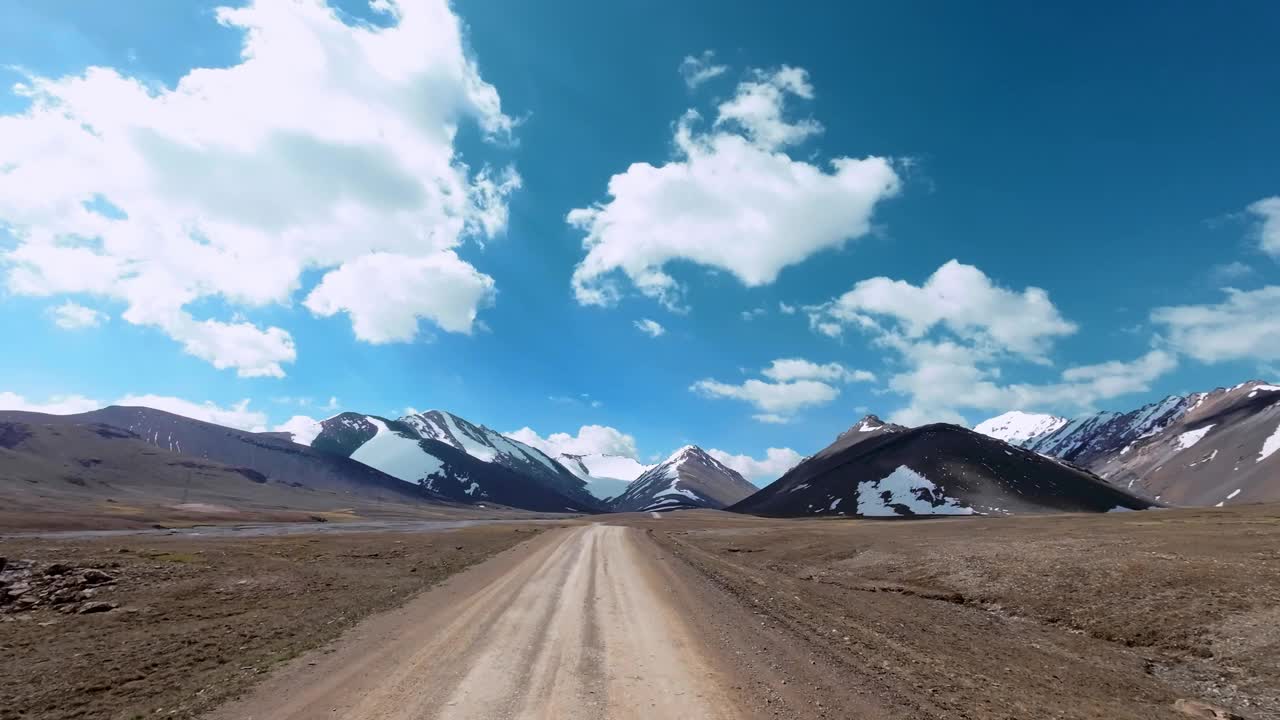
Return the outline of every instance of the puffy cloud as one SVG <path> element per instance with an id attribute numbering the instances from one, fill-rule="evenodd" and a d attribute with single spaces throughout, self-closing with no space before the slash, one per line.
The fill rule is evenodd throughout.
<path id="1" fill-rule="evenodd" d="M 633 324 L 637 329 L 651 337 L 656 338 L 666 333 L 665 328 L 659 323 L 653 320 L 647 319 L 636 320 Z"/>
<path id="2" fill-rule="evenodd" d="M 708 449 L 708 454 L 727 466 L 735 470 L 754 483 L 760 484 L 769 482 L 780 477 L 804 459 L 799 453 L 789 448 L 767 448 L 765 458 L 756 459 L 747 455 L 733 454 L 717 449 Z"/>
<path id="3" fill-rule="evenodd" d="M 752 415 L 752 418 L 759 422 L 767 424 L 788 424 L 792 420 L 789 417 L 774 413 L 760 413 Z"/>
<path id="4" fill-rule="evenodd" d="M 43 402 L 32 401 L 14 392 L 0 392 L 0 410 L 32 412 L 59 415 L 75 414 L 92 411 L 103 406 L 100 402 L 81 395 L 59 395 L 53 396 Z"/>
<path id="5" fill-rule="evenodd" d="M 752 378 L 738 385 L 703 378 L 692 385 L 689 390 L 709 398 L 729 398 L 747 402 L 764 413 L 755 419 L 765 422 L 775 422 L 805 407 L 827 404 L 839 395 L 838 389 L 826 383 L 812 380 L 801 380 L 786 382 L 767 382 Z"/>
<path id="6" fill-rule="evenodd" d="M 1229 283 L 1250 277 L 1256 273 L 1255 269 L 1251 266 L 1238 261 L 1234 261 L 1217 265 L 1210 268 L 1209 279 L 1213 282 L 1220 285 Z"/>
<path id="7" fill-rule="evenodd" d="M 968 341 L 995 346 L 1003 350 L 1039 360 L 1055 339 L 1076 332 L 1076 326 L 1062 317 L 1044 290 L 1030 286 L 1020 292 L 998 287 L 978 268 L 952 260 L 940 267 L 920 286 L 884 277 L 876 277 L 858 282 L 851 290 L 830 302 L 808 308 L 812 325 L 823 334 L 838 335 L 844 326 L 878 329 L 879 323 L 886 320 L 898 326 L 907 338 L 920 338 L 939 326 Z"/>
<path id="8" fill-rule="evenodd" d="M 749 322 L 766 314 L 767 311 L 763 307 L 758 307 L 749 310 L 745 310 L 740 313 L 741 318 L 745 321 Z"/>
<path id="9" fill-rule="evenodd" d="M 755 72 L 755 79 L 739 84 L 735 97 L 719 106 L 715 126 L 735 125 L 743 130 L 755 145 L 763 149 L 774 150 L 799 143 L 822 131 L 822 126 L 812 119 L 791 122 L 783 117 L 783 107 L 788 94 L 804 99 L 813 99 L 814 93 L 805 70 L 784 66 L 773 73 Z"/>
<path id="10" fill-rule="evenodd" d="M 762 375 L 772 380 L 782 382 L 803 379 L 818 380 L 828 382 L 873 382 L 877 379 L 873 373 L 863 370 L 852 370 L 838 363 L 817 364 L 801 358 L 774 359 L 769 367 L 761 371 Z"/>
<path id="11" fill-rule="evenodd" d="M 700 56 L 685 56 L 679 66 L 679 71 L 689 89 L 694 89 L 705 82 L 724 74 L 728 71 L 728 67 L 724 65 L 718 65 L 714 63 L 714 52 L 706 49 Z"/>
<path id="12" fill-rule="evenodd" d="M 371 343 L 402 342 L 412 340 L 417 333 L 419 318 L 427 318 L 446 331 L 470 334 L 475 322 L 478 308 L 491 300 L 494 292 L 494 281 L 457 257 L 452 251 L 444 251 L 423 257 L 386 253 L 373 253 L 354 260 L 327 274 L 306 300 L 306 306 L 317 315 L 327 316 L 346 311 L 351 317 L 356 338 Z"/>
<path id="13" fill-rule="evenodd" d="M 541 450 L 553 458 L 561 454 L 606 454 L 634 458 L 639 457 L 635 437 L 608 426 L 594 425 L 585 425 L 580 427 L 576 436 L 565 433 L 554 433 L 544 438 L 528 426 L 513 432 L 504 433 L 509 437 Z"/>
<path id="14" fill-rule="evenodd" d="M 279 376 L 297 354 L 286 329 L 254 325 L 239 312 L 293 301 L 308 270 L 326 274 L 305 305 L 320 314 L 349 313 L 358 336 L 376 342 L 410 339 L 421 317 L 450 332 L 469 332 L 477 309 L 492 297 L 492 282 L 452 252 L 466 237 L 492 237 L 506 227 L 506 197 L 521 184 L 514 170 L 473 169 L 459 160 L 453 144 L 460 122 L 473 121 L 489 138 L 508 138 L 514 124 L 464 48 L 460 24 L 446 0 L 379 0 L 373 7 L 387 14 L 391 25 L 347 24 L 340 13 L 320 0 L 258 1 L 216 11 L 217 22 L 243 33 L 241 61 L 229 67 L 192 69 L 172 87 L 157 87 L 110 68 L 94 67 L 64 78 L 27 77 L 16 89 L 30 100 L 27 110 L 0 117 L 0 219 L 17 239 L 16 247 L 0 255 L 10 292 L 30 295 L 95 294 L 124 302 L 126 322 L 159 328 L 197 357 L 245 376 Z M 371 295 L 398 291 L 395 282 L 432 290 L 392 310 L 378 310 L 351 290 L 362 281 Z M 208 308 L 210 299 L 224 304 L 233 318 L 194 317 L 194 307 Z"/>
<path id="15" fill-rule="evenodd" d="M 63 329 L 70 330 L 97 327 L 108 320 L 108 316 L 102 312 L 68 300 L 60 305 L 50 309 L 50 313 L 53 317 L 55 325 Z"/>
<path id="16" fill-rule="evenodd" d="M 1258 233 L 1259 245 L 1264 252 L 1275 258 L 1280 259 L 1280 196 L 1274 196 L 1257 201 L 1248 206 L 1247 210 L 1259 219 Z"/>
<path id="17" fill-rule="evenodd" d="M 215 424 L 258 432 L 266 430 L 267 418 L 266 414 L 249 408 L 250 400 L 245 399 L 226 407 L 210 402 L 198 403 L 175 397 L 152 394 L 129 394 L 117 399 L 115 405 L 148 407 Z M 87 412 L 104 407 L 105 403 L 79 395 L 67 395 L 55 396 L 44 402 L 29 401 L 20 395 L 10 392 L 0 392 L 0 410 L 17 410 L 61 415 Z"/>
<path id="18" fill-rule="evenodd" d="M 121 398 L 114 404 L 124 406 L 138 406 L 151 408 L 214 424 L 256 432 L 266 431 L 267 421 L 266 413 L 249 409 L 250 399 L 244 399 L 229 406 L 225 407 L 209 401 L 199 403 L 176 397 L 150 394 L 136 395 L 131 394 Z"/>
<path id="19" fill-rule="evenodd" d="M 797 313 L 798 309 L 795 305 L 790 305 L 784 302 L 779 302 L 779 310 L 781 314 L 788 315 L 793 315 Z"/>
<path id="20" fill-rule="evenodd" d="M 827 303 L 806 308 L 815 333 L 838 337 L 851 327 L 870 335 L 874 344 L 889 351 L 898 366 L 886 382 L 890 392 L 906 397 L 906 404 L 890 415 L 892 421 L 912 426 L 936 421 L 966 424 L 965 410 L 1053 409 L 1089 410 L 1102 400 L 1148 390 L 1152 382 L 1176 367 L 1177 357 L 1164 350 L 1153 350 L 1131 361 L 1073 367 L 1062 371 L 1056 381 L 1043 383 L 1001 383 L 1003 366 L 1011 362 L 1031 362 L 1047 366 L 1054 342 L 1075 332 L 1077 327 L 1062 316 L 1043 289 L 1032 287 L 1017 290 L 1000 287 L 978 268 L 950 260 L 920 286 L 880 276 L 859 282 L 849 291 Z"/>
<path id="21" fill-rule="evenodd" d="M 579 304 L 613 305 L 623 293 L 617 277 L 621 273 L 640 292 L 677 309 L 683 288 L 664 270 L 669 262 L 682 260 L 729 272 L 747 287 L 771 284 L 782 269 L 801 262 L 820 251 L 837 248 L 869 231 L 875 205 L 898 192 L 899 180 L 888 160 L 877 156 L 860 159 L 839 156 L 823 167 L 790 157 L 782 148 L 819 131 L 813 120 L 791 122 L 785 118 L 785 103 L 791 97 L 811 98 L 812 88 L 803 69 L 785 67 L 772 73 L 755 72 L 754 79 L 739 84 L 734 98 L 721 105 L 711 129 L 699 129 L 700 116 L 691 109 L 678 123 L 674 134 L 675 158 L 660 167 L 639 161 L 608 181 L 608 200 L 569 212 L 567 222 L 585 233 L 586 256 L 576 268 L 571 282 Z"/>
<path id="22" fill-rule="evenodd" d="M 1227 288 L 1224 303 L 1159 307 L 1151 312 L 1151 321 L 1163 329 L 1172 348 L 1201 362 L 1210 363 L 1237 360 L 1272 362 L 1280 359 L 1280 286 L 1268 286 L 1250 291 Z"/>
<path id="23" fill-rule="evenodd" d="M 274 427 L 273 430 L 277 432 L 286 432 L 291 434 L 294 442 L 309 446 L 323 429 L 319 420 L 305 415 L 295 415 L 288 420 Z"/>
<path id="24" fill-rule="evenodd" d="M 1177 364 L 1176 356 L 1161 350 L 1153 350 L 1129 362 L 1113 361 L 1069 368 L 1061 372 L 1059 381 L 1050 383 L 999 383 L 1000 368 L 987 357 L 952 343 L 917 343 L 910 348 L 907 358 L 908 368 L 890 379 L 890 389 L 909 398 L 908 404 L 891 415 L 891 420 L 905 425 L 917 425 L 933 422 L 967 423 L 962 410 L 1056 409 L 1091 410 L 1102 400 L 1149 390 L 1152 382 L 1173 370 Z"/>

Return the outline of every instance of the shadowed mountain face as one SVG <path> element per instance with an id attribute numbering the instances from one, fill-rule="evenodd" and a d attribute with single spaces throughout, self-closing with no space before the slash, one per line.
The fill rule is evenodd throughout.
<path id="1" fill-rule="evenodd" d="M 83 414 L 61 416 L 14 412 L 0 412 L 0 421 L 13 421 L 52 427 L 87 425 L 109 426 L 131 434 L 140 443 L 157 451 L 235 467 L 250 468 L 270 481 L 287 485 L 296 484 L 317 490 L 334 491 L 366 499 L 418 503 L 440 498 L 365 465 L 296 444 L 275 434 L 247 432 L 208 423 L 149 408 L 112 406 Z"/>
<path id="2" fill-rule="evenodd" d="M 696 446 L 685 446 L 661 463 L 640 475 L 613 502 L 614 509 L 621 512 L 640 511 L 661 511 L 686 508 L 707 508 L 720 509 L 739 501 L 756 492 L 757 488 L 735 471 L 719 462 Z"/>
<path id="3" fill-rule="evenodd" d="M 433 411 L 394 420 L 355 413 L 344 413 L 324 421 L 310 445 L 315 450 L 355 460 L 439 496 L 462 503 L 503 505 L 522 509 L 553 512 L 592 512 L 605 510 L 605 506 L 586 491 L 584 481 L 541 452 L 481 426 L 474 425 L 451 414 Z"/>
<path id="4" fill-rule="evenodd" d="M 1146 509 L 1153 504 L 1114 487 L 1086 471 L 957 426 L 940 424 L 911 429 L 885 425 L 871 416 L 841 435 L 831 446 L 805 460 L 774 483 L 728 510 L 772 516 L 840 515 L 874 517 L 898 517 L 981 514 L 999 515 L 1040 512 L 1098 512 Z"/>

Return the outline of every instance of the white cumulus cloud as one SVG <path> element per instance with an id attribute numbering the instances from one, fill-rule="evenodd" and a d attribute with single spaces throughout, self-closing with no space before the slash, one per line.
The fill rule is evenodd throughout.
<path id="1" fill-rule="evenodd" d="M 674 159 L 658 167 L 641 161 L 609 179 L 607 200 L 567 213 L 568 224 L 583 231 L 586 254 L 571 279 L 577 301 L 585 305 L 612 305 L 622 296 L 621 274 L 640 292 L 673 308 L 681 307 L 682 288 L 665 270 L 669 262 L 685 261 L 728 272 L 749 288 L 772 283 L 782 269 L 868 233 L 875 205 L 898 192 L 899 179 L 887 159 L 879 157 L 855 158 L 839 156 L 822 165 L 792 158 L 784 147 L 816 134 L 820 128 L 811 120 L 788 120 L 785 108 L 789 98 L 812 98 L 813 90 L 803 69 L 784 67 L 772 72 L 755 71 L 751 79 L 740 84 L 734 97 L 720 106 L 711 128 L 705 128 L 698 113 L 691 110 L 676 124 Z"/>
<path id="2" fill-rule="evenodd" d="M 766 449 L 765 457 L 757 459 L 747 455 L 733 454 L 717 449 L 711 449 L 707 452 L 717 460 L 740 473 L 751 482 L 760 485 L 770 482 L 780 477 L 804 459 L 802 455 L 790 448 L 771 448 Z"/>
<path id="3" fill-rule="evenodd" d="M 580 427 L 576 435 L 561 432 L 542 437 L 530 427 L 525 427 L 513 432 L 504 433 L 509 437 L 541 450 L 553 458 L 561 454 L 602 454 L 622 456 L 635 459 L 639 457 L 635 438 L 612 427 L 597 425 L 585 425 Z"/>
<path id="4" fill-rule="evenodd" d="M 706 50 L 698 56 L 685 56 L 679 66 L 679 71 L 689 89 L 694 89 L 704 83 L 727 72 L 729 68 L 725 65 L 714 64 L 714 51 Z"/>
<path id="5" fill-rule="evenodd" d="M 788 382 L 768 382 L 752 378 L 740 384 L 726 383 L 712 379 L 702 379 L 691 385 L 690 390 L 705 397 L 737 399 L 749 403 L 763 413 L 755 418 L 764 422 L 778 422 L 802 408 L 825 404 L 835 399 L 840 394 L 838 389 L 826 383 L 812 380 L 800 380 Z"/>
<path id="6" fill-rule="evenodd" d="M 651 337 L 655 338 L 665 334 L 666 330 L 661 324 L 651 319 L 647 319 L 636 320 L 633 324 L 637 329 Z"/>
<path id="7" fill-rule="evenodd" d="M 53 317 L 55 325 L 65 330 L 74 330 L 99 326 L 108 320 L 108 316 L 102 312 L 69 300 L 50 309 L 50 313 Z"/>
<path id="8" fill-rule="evenodd" d="M 307 271 L 323 273 L 319 286 L 305 298 L 305 306 L 322 315 L 348 312 L 359 337 L 374 342 L 412 339 L 420 318 L 451 332 L 467 332 L 493 291 L 491 280 L 453 253 L 465 239 L 491 237 L 506 228 L 506 197 L 521 185 L 514 169 L 471 168 L 458 157 L 453 143 L 461 122 L 472 122 L 489 138 L 507 139 L 514 124 L 464 48 L 460 21 L 445 0 L 376 0 L 374 8 L 388 15 L 390 26 L 344 22 L 343 15 L 321 0 L 255 0 L 242 7 L 218 9 L 215 21 L 243 35 L 240 61 L 228 67 L 192 69 L 170 88 L 132 77 L 122 70 L 98 66 L 59 79 L 29 75 L 16 89 L 30 101 L 26 110 L 0 117 L 0 219 L 17 239 L 16 247 L 0 253 L 9 291 L 27 295 L 95 294 L 125 303 L 124 320 L 160 329 L 197 357 L 245 376 L 280 376 L 297 353 L 288 330 L 256 324 L 241 315 L 270 304 L 291 305 Z M 393 293 L 395 303 L 368 298 Z"/>
<path id="9" fill-rule="evenodd" d="M 221 406 L 211 401 L 197 402 L 175 397 L 151 394 L 131 395 L 123 397 L 116 401 L 115 405 L 147 407 L 206 422 L 256 432 L 266 431 L 268 419 L 265 413 L 250 408 L 250 399 L 244 399 L 228 406 Z"/>
<path id="10" fill-rule="evenodd" d="M 1055 381 L 1040 383 L 1012 383 L 1001 381 L 1005 366 L 1020 362 L 1048 366 L 1056 340 L 1076 333 L 1078 326 L 1064 318 L 1043 289 L 1030 287 L 1019 290 L 1000 286 L 979 269 L 953 260 L 940 267 L 921 286 L 880 276 L 856 283 L 851 290 L 828 302 L 806 308 L 814 332 L 838 338 L 849 328 L 869 335 L 874 345 L 887 351 L 894 370 L 887 380 L 888 391 L 906 397 L 906 404 L 891 414 L 889 419 L 909 426 L 941 421 L 967 425 L 964 411 L 1004 411 L 1012 409 L 1089 411 L 1101 400 L 1149 390 L 1152 382 L 1177 367 L 1176 355 L 1157 348 L 1135 359 L 1066 368 Z"/>
<path id="11" fill-rule="evenodd" d="M 939 326 L 968 341 L 989 345 L 1032 358 L 1040 358 L 1056 338 L 1073 334 L 1078 327 L 1063 318 L 1044 290 L 1031 286 L 1019 292 L 1000 287 L 978 268 L 953 260 L 944 264 L 919 286 L 885 277 L 876 277 L 858 282 L 852 289 L 828 303 L 808 308 L 811 322 L 822 334 L 837 334 L 845 327 L 875 328 L 882 321 L 894 323 L 907 338 L 920 338 Z"/>
<path id="12" fill-rule="evenodd" d="M 865 370 L 851 369 L 839 363 L 817 364 L 801 358 L 774 359 L 770 366 L 761 371 L 762 375 L 772 380 L 782 382 L 803 379 L 818 380 L 828 382 L 874 382 L 876 378 L 875 374 Z"/>
<path id="13" fill-rule="evenodd" d="M 286 432 L 291 434 L 294 442 L 309 446 L 323 429 L 319 420 L 305 415 L 296 415 L 291 417 L 285 422 L 275 426 L 273 430 L 277 432 Z"/>
<path id="14" fill-rule="evenodd" d="M 452 251 L 444 251 L 424 257 L 386 253 L 373 253 L 354 260 L 327 274 L 306 300 L 305 305 L 317 315 L 328 316 L 342 311 L 350 314 L 356 338 L 371 343 L 403 342 L 414 339 L 420 318 L 429 318 L 446 331 L 470 334 L 479 308 L 490 300 L 494 292 L 494 280 L 458 258 Z"/>
<path id="15" fill-rule="evenodd" d="M 1212 363 L 1236 360 L 1249 360 L 1264 363 L 1280 360 L 1280 286 L 1267 286 L 1254 290 L 1246 291 L 1230 288 L 1225 289 L 1226 299 L 1221 303 L 1159 307 L 1151 312 L 1151 322 L 1162 328 L 1171 347 L 1201 362 Z"/>
<path id="16" fill-rule="evenodd" d="M 128 394 L 115 401 L 114 405 L 146 407 L 164 411 L 205 422 L 257 432 L 265 431 L 267 423 L 267 414 L 250 408 L 250 400 L 245 399 L 227 406 L 222 406 L 210 401 L 196 402 L 176 397 L 153 394 Z M 81 395 L 64 395 L 54 396 L 43 402 L 29 400 L 15 392 L 0 392 L 0 410 L 16 410 L 61 415 L 82 413 L 102 408 L 107 404 Z"/>
<path id="17" fill-rule="evenodd" d="M 101 403 L 96 400 L 80 395 L 59 395 L 53 396 L 42 402 L 27 399 L 23 396 L 13 392 L 0 392 L 0 410 L 30 412 L 59 415 L 75 414 L 92 411 L 102 407 Z"/>
<path id="18" fill-rule="evenodd" d="M 1257 201 L 1248 206 L 1247 210 L 1259 219 L 1258 234 L 1259 246 L 1265 253 L 1280 260 L 1280 196 L 1274 196 Z"/>

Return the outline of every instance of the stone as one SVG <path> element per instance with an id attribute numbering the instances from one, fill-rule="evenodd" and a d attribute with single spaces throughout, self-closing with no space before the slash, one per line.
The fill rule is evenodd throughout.
<path id="1" fill-rule="evenodd" d="M 78 610 L 78 614 L 88 614 L 106 612 L 116 609 L 119 606 L 113 602 L 101 601 L 85 602 Z"/>
<path id="2" fill-rule="evenodd" d="M 1244 717 L 1228 710 L 1198 700 L 1180 699 L 1173 704 L 1173 709 L 1189 717 L 1204 720 L 1245 720 Z"/>
<path id="3" fill-rule="evenodd" d="M 111 583 L 116 580 L 113 576 L 101 570 L 90 568 L 85 570 L 80 574 L 88 584 L 102 584 Z"/>

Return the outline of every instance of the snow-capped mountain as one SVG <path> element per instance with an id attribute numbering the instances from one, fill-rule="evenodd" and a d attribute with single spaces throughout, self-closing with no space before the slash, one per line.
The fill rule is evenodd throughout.
<path id="1" fill-rule="evenodd" d="M 1073 419 L 1053 431 L 1022 442 L 1025 448 L 1081 465 L 1120 487 L 1169 503 L 1185 505 L 1210 505 L 1280 500 L 1280 394 L 1280 385 L 1252 380 L 1232 387 L 1182 396 L 1175 395 L 1126 413 L 1102 412 Z M 998 417 L 981 424 L 997 423 Z"/>
<path id="2" fill-rule="evenodd" d="M 813 455 L 760 492 L 728 508 L 732 511 L 773 516 L 839 515 L 873 517 L 907 517 L 927 515 L 1001 515 L 1041 512 L 1098 512 L 1143 509 L 1153 504 L 1112 486 L 1086 471 L 958 426 L 940 424 L 911 429 L 863 420 L 839 437 L 833 445 Z"/>
<path id="3" fill-rule="evenodd" d="M 1188 396 L 1182 413 L 1159 431 L 1137 439 L 1108 454 L 1095 458 L 1089 467 L 1115 484 L 1179 505 L 1222 505 L 1280 500 L 1280 386 L 1256 381 L 1229 388 Z"/>
<path id="4" fill-rule="evenodd" d="M 487 502 L 541 511 L 589 511 L 603 509 L 602 504 L 589 494 L 582 479 L 537 449 L 449 413 L 435 410 L 393 419 L 347 412 L 321 422 L 322 429 L 312 437 L 311 448 L 350 458 L 454 500 L 465 502 Z"/>
<path id="5" fill-rule="evenodd" d="M 1024 445 L 1028 442 L 1057 430 L 1069 422 L 1066 418 L 1045 414 L 1028 413 L 1019 411 L 1011 411 L 980 423 L 973 428 L 977 432 L 1016 445 Z"/>
<path id="6" fill-rule="evenodd" d="M 631 482 L 652 467 L 640 463 L 635 459 L 622 456 L 598 453 L 584 454 L 574 454 L 562 453 L 556 457 L 556 461 L 585 482 L 587 491 L 599 500 L 607 500 L 622 494 Z"/>
<path id="7" fill-rule="evenodd" d="M 663 462 L 647 470 L 632 482 L 623 493 L 614 499 L 613 508 L 618 511 L 661 511 L 688 508 L 722 508 L 737 502 L 753 494 L 757 489 L 736 471 L 719 462 L 697 446 L 688 445 L 679 449 Z"/>
<path id="8" fill-rule="evenodd" d="M 1160 401 L 1126 413 L 1101 412 L 1072 419 L 1053 432 L 1035 438 L 1024 443 L 1027 448 L 1088 467 L 1096 460 L 1109 455 L 1138 440 L 1155 435 L 1184 415 L 1205 393 L 1189 396 L 1170 396 Z"/>

